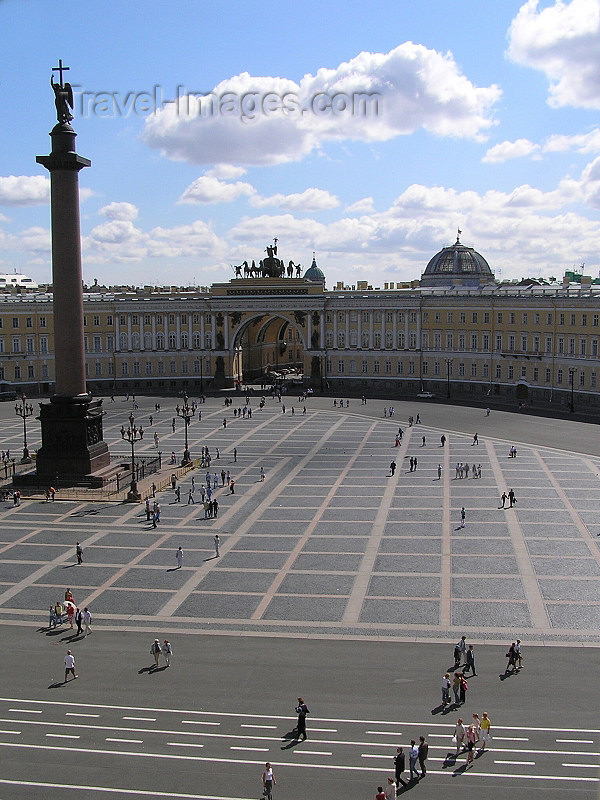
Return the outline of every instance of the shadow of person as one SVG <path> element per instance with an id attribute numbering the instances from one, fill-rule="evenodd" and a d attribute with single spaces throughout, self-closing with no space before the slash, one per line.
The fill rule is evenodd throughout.
<path id="1" fill-rule="evenodd" d="M 154 670 L 156 670 L 156 667 L 153 663 L 152 665 L 139 669 L 137 674 L 150 673 Z"/>
<path id="2" fill-rule="evenodd" d="M 179 567 L 171 567 L 173 568 L 169 568 L 165 571 L 169 572 L 178 571 L 179 569 Z"/>
<path id="3" fill-rule="evenodd" d="M 218 556 L 214 555 L 213 556 L 203 559 L 204 562 L 206 562 L 217 559 L 217 557 Z"/>
<path id="4" fill-rule="evenodd" d="M 444 704 L 439 704 L 439 705 L 432 709 L 431 712 L 432 715 L 436 715 L 445 711 L 446 707 Z"/>
<path id="5" fill-rule="evenodd" d="M 66 685 L 67 682 L 63 681 L 58 681 L 53 683 L 48 686 L 48 689 L 55 689 L 60 688 Z"/>
<path id="6" fill-rule="evenodd" d="M 281 750 L 285 750 L 290 749 L 298 745 L 299 741 L 297 729 L 293 729 L 293 730 L 286 733 L 281 737 L 284 742 L 288 743 L 281 747 Z"/>
<path id="7" fill-rule="evenodd" d="M 456 763 L 457 758 L 457 754 L 454 752 L 448 752 L 446 755 L 442 764 L 442 769 L 445 769 L 449 767 L 454 767 Z"/>
<path id="8" fill-rule="evenodd" d="M 452 775 L 454 777 L 462 775 L 466 770 L 467 768 L 467 764 L 465 763 L 453 771 Z"/>

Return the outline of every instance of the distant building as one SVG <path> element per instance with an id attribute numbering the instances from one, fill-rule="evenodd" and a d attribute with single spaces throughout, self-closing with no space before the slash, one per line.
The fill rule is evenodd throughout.
<path id="1" fill-rule="evenodd" d="M 324 272 L 315 259 L 302 277 L 238 277 L 203 288 L 92 289 L 84 294 L 86 367 L 89 390 L 94 394 L 128 391 L 165 393 L 186 390 L 192 395 L 207 389 L 263 380 L 266 374 L 291 368 L 304 375 L 306 386 L 384 394 L 391 392 L 412 396 L 421 391 L 483 399 L 489 397 L 568 404 L 572 389 L 579 407 L 600 408 L 598 388 L 600 325 L 600 284 L 574 271 L 562 281 L 535 279 L 498 283 L 483 256 L 458 241 L 433 256 L 419 281 L 386 284 L 383 291 L 358 282 L 356 288 L 339 285 L 327 291 Z M 29 395 L 53 391 L 52 294 L 0 294 L 0 390 L 23 390 Z"/>

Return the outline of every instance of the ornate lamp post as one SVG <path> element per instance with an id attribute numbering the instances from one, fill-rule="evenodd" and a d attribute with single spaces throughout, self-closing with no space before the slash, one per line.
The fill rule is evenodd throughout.
<path id="1" fill-rule="evenodd" d="M 569 407 L 570 413 L 574 413 L 574 375 L 579 369 L 574 367 L 569 367 L 569 372 L 570 394 L 570 402 Z"/>
<path id="2" fill-rule="evenodd" d="M 133 414 L 128 417 L 129 426 L 125 431 L 125 436 L 128 440 L 131 446 L 131 481 L 130 490 L 127 496 L 127 500 L 131 502 L 137 502 L 141 500 L 141 495 L 138 490 L 135 469 L 135 443 L 143 438 L 143 429 L 141 425 L 139 428 L 135 425 L 135 420 Z"/>
<path id="3" fill-rule="evenodd" d="M 189 464 L 191 460 L 188 444 L 188 428 L 191 419 L 195 414 L 195 409 L 188 405 L 188 398 L 187 394 L 183 394 L 182 406 L 177 405 L 175 410 L 177 415 L 184 420 L 184 430 L 185 438 L 184 453 L 182 463 L 182 465 Z"/>
<path id="4" fill-rule="evenodd" d="M 447 373 L 447 399 L 449 399 L 451 395 L 450 388 L 450 378 L 452 367 L 452 363 L 453 363 L 452 359 L 446 359 Z"/>
<path id="5" fill-rule="evenodd" d="M 33 415 L 34 412 L 32 404 L 27 404 L 25 395 L 23 394 L 20 403 L 15 404 L 15 413 L 23 419 L 23 433 L 24 439 L 23 452 L 23 456 L 21 460 L 21 464 L 27 464 L 32 462 L 28 449 L 26 420 Z"/>

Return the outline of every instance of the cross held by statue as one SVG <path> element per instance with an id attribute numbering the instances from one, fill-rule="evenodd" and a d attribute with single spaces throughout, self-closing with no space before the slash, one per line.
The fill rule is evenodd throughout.
<path id="1" fill-rule="evenodd" d="M 63 86 L 63 72 L 70 70 L 71 67 L 63 66 L 62 59 L 59 59 L 58 63 L 58 67 L 52 68 L 52 72 L 59 72 L 59 83 L 62 88 Z"/>

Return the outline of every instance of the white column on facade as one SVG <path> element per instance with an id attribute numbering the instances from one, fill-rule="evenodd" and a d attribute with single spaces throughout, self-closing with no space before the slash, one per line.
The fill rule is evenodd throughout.
<path id="1" fill-rule="evenodd" d="M 168 320 L 169 316 L 167 312 L 164 315 L 164 334 L 165 350 L 170 350 L 169 341 Z"/>
<path id="2" fill-rule="evenodd" d="M 417 337 L 417 347 L 420 351 L 421 349 L 421 313 L 420 310 L 417 316 L 417 329 L 416 333 Z"/>
<path id="3" fill-rule="evenodd" d="M 393 321 L 392 325 L 393 337 L 393 349 L 396 350 L 398 349 L 397 334 L 397 312 L 395 309 L 393 312 Z"/>
<path id="4" fill-rule="evenodd" d="M 381 331 L 381 349 L 385 349 L 386 345 L 387 321 L 387 312 L 388 311 L 384 310 L 380 313 L 382 314 Z"/>
<path id="5" fill-rule="evenodd" d="M 216 314 L 213 312 L 211 312 L 211 343 L 212 341 L 211 349 L 214 350 L 216 349 Z"/>
<path id="6" fill-rule="evenodd" d="M 177 312 L 176 317 L 176 345 L 177 349 L 181 349 L 181 314 Z"/>
<path id="7" fill-rule="evenodd" d="M 336 349 L 338 348 L 338 311 L 333 311 L 333 348 Z"/>
<path id="8" fill-rule="evenodd" d="M 144 314 L 139 314 L 140 320 L 140 350 L 143 351 L 145 350 L 145 345 L 144 338 L 145 334 L 144 319 Z"/>
<path id="9" fill-rule="evenodd" d="M 193 314 L 189 312 L 188 317 L 188 349 L 193 349 Z"/>
<path id="10" fill-rule="evenodd" d="M 373 310 L 369 310 L 369 348 L 373 350 L 374 344 L 374 314 Z"/>
<path id="11" fill-rule="evenodd" d="M 320 312 L 320 348 L 324 350 L 325 348 L 325 315 L 324 310 Z"/>
<path id="12" fill-rule="evenodd" d="M 151 319 L 152 341 L 152 349 L 155 350 L 157 346 L 156 341 L 156 315 L 152 313 Z"/>
<path id="13" fill-rule="evenodd" d="M 345 336 L 345 347 L 348 348 L 350 347 L 350 312 L 346 309 L 345 316 L 346 329 Z"/>
<path id="14" fill-rule="evenodd" d="M 410 312 L 407 308 L 405 311 L 405 348 L 408 348 L 409 346 L 410 341 L 409 336 L 409 324 Z"/>
<path id="15" fill-rule="evenodd" d="M 206 313 L 202 312 L 200 318 L 200 335 L 201 339 L 200 346 L 201 350 L 205 350 L 205 314 Z"/>
<path id="16" fill-rule="evenodd" d="M 120 325 L 119 314 L 114 314 L 115 322 L 115 350 L 120 352 Z"/>
<path id="17" fill-rule="evenodd" d="M 132 317 L 131 313 L 128 313 L 127 318 L 127 340 L 128 338 L 127 349 L 132 351 L 132 328 L 131 317 Z"/>
<path id="18" fill-rule="evenodd" d="M 358 320 L 357 325 L 357 347 L 362 349 L 362 311 L 359 307 L 357 319 Z"/>

